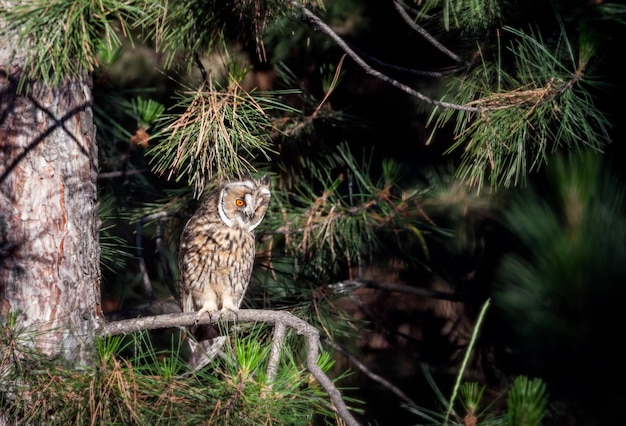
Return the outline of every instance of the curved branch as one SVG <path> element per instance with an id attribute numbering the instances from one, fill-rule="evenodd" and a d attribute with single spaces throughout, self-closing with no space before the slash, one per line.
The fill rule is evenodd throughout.
<path id="1" fill-rule="evenodd" d="M 320 31 L 328 36 L 353 60 L 368 74 L 373 76 L 383 81 L 428 104 L 439 107 L 470 112 L 481 112 L 482 108 L 466 106 L 435 100 L 396 80 L 374 69 L 370 66 L 352 49 L 348 45 L 342 38 L 317 16 L 304 6 L 295 0 L 290 0 L 290 4 L 301 11 L 305 18 Z"/>
<path id="2" fill-rule="evenodd" d="M 318 359 L 320 339 L 318 330 L 307 322 L 285 311 L 277 311 L 244 309 L 236 312 L 224 312 L 214 316 L 205 315 L 198 319 L 195 313 L 182 313 L 166 314 L 112 322 L 103 324 L 97 334 L 101 336 L 119 335 L 144 330 L 201 325 L 215 324 L 219 321 L 238 322 L 266 322 L 271 323 L 280 328 L 287 325 L 306 338 L 308 347 L 306 359 L 307 368 L 313 376 L 328 394 L 337 413 L 347 425 L 354 426 L 359 425 L 345 404 L 339 391 L 328 376 L 321 370 L 317 363 Z"/>

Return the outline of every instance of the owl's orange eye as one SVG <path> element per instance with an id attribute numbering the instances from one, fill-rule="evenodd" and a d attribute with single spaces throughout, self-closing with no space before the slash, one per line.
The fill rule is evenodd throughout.
<path id="1" fill-rule="evenodd" d="M 243 199 L 236 199 L 235 202 L 236 206 L 239 207 L 244 207 L 246 203 L 245 202 Z"/>

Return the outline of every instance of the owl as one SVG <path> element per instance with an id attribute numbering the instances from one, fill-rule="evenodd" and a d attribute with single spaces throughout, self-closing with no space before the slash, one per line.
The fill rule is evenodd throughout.
<path id="1" fill-rule="evenodd" d="M 197 312 L 197 319 L 204 314 L 219 311 L 237 311 L 240 305 L 250 280 L 255 256 L 255 240 L 253 232 L 262 220 L 267 210 L 270 198 L 270 182 L 268 174 L 257 180 L 248 175 L 240 180 L 223 183 L 203 201 L 199 208 L 187 223 L 182 233 L 179 251 L 179 293 L 182 312 Z"/>

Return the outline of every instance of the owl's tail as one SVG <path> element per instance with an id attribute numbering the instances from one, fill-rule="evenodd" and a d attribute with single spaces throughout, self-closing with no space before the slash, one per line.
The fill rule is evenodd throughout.
<path id="1" fill-rule="evenodd" d="M 188 339 L 190 351 L 188 359 L 188 365 L 191 372 L 195 372 L 198 371 L 207 365 L 217 356 L 222 354 L 222 350 L 226 342 L 227 336 L 218 336 L 211 339 L 197 341 L 192 338 Z"/>

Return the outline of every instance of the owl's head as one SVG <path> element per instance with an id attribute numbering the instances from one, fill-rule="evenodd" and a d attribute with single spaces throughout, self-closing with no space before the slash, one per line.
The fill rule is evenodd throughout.
<path id="1" fill-rule="evenodd" d="M 232 181 L 220 186 L 218 198 L 218 208 L 219 214 L 223 222 L 229 227 L 236 227 L 251 231 L 255 229 L 261 222 L 266 212 L 270 198 L 270 180 L 268 175 L 265 175 L 259 179 L 255 180 L 251 176 L 247 176 L 237 181 Z"/>

